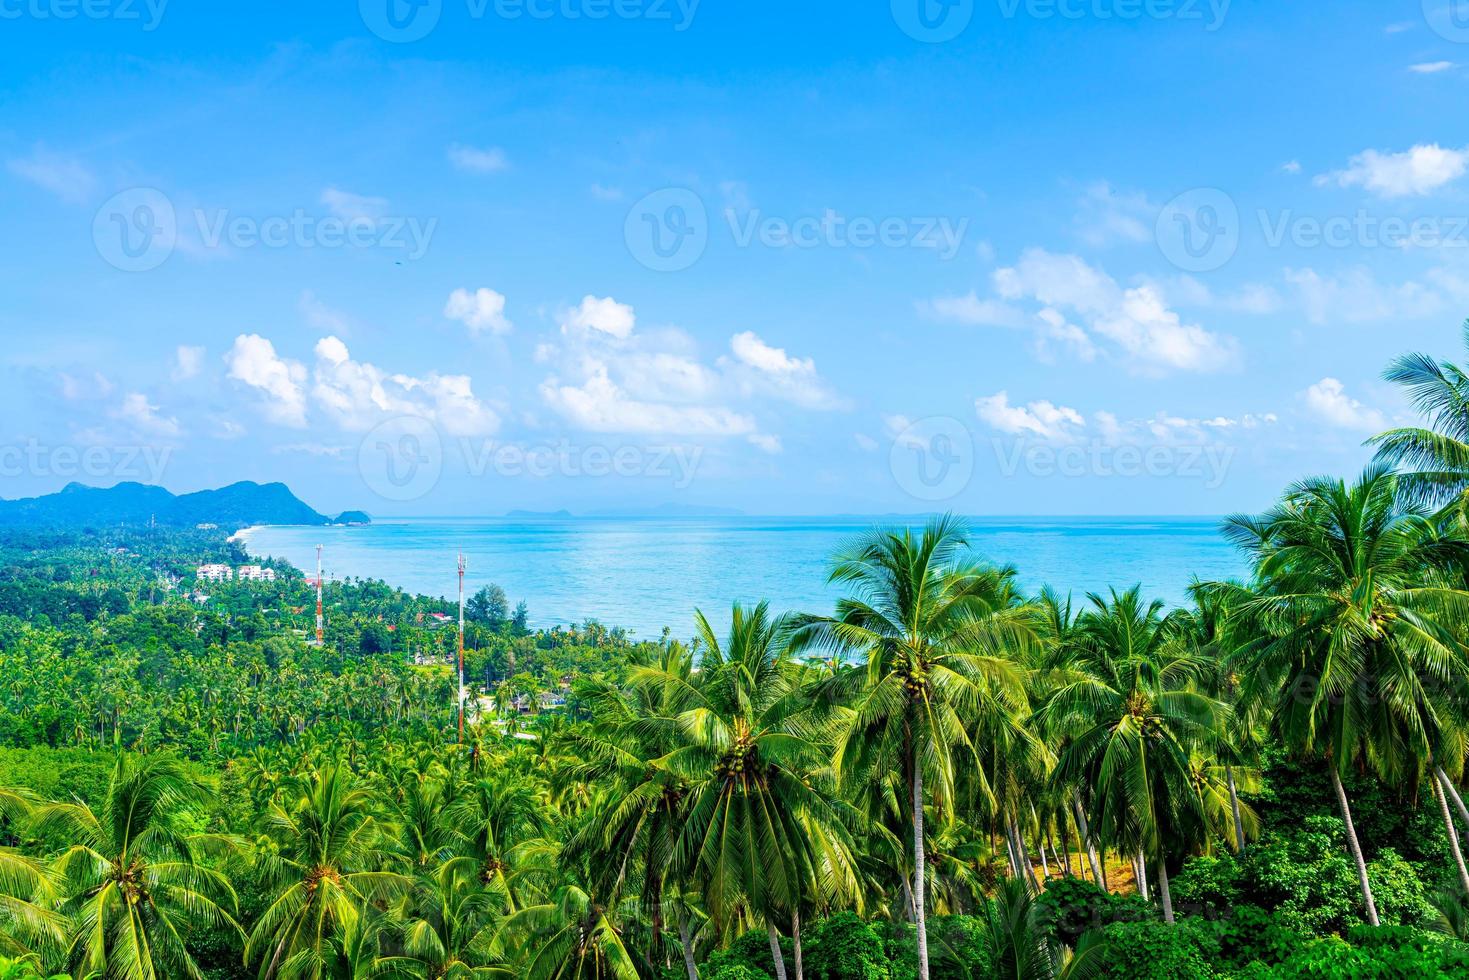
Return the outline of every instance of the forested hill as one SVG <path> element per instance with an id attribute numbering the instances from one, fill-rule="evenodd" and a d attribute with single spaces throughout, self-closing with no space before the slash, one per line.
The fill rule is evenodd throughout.
<path id="1" fill-rule="evenodd" d="M 242 481 L 219 489 L 176 495 L 161 487 L 125 481 L 107 489 L 72 483 L 56 494 L 10 501 L 0 501 L 0 525 L 70 527 L 155 524 L 170 526 L 189 526 L 207 523 L 230 529 L 259 524 L 326 524 L 332 521 L 300 500 L 283 484 Z M 362 523 L 366 515 L 353 513 L 354 522 Z"/>

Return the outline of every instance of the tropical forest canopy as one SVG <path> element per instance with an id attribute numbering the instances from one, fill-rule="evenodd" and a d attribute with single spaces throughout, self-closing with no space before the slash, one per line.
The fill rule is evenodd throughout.
<path id="1" fill-rule="evenodd" d="M 694 613 L 692 639 L 636 639 L 597 623 L 537 632 L 499 586 L 486 586 L 467 603 L 461 736 L 456 607 L 365 579 L 326 584 L 324 643 L 315 644 L 315 590 L 282 561 L 274 581 L 199 581 L 199 565 L 247 561 L 227 530 L 109 522 L 60 529 L 26 523 L 0 531 L 0 977 L 237 978 L 496 977 L 691 980 L 1129 977 L 1455 977 L 1469 974 L 1469 875 L 1463 855 L 1469 676 L 1469 383 L 1459 368 L 1413 354 L 1388 369 L 1413 397 L 1426 423 L 1378 436 L 1379 461 L 1361 475 L 1302 479 L 1265 514 L 1233 516 L 1220 529 L 1251 561 L 1247 581 L 1192 583 L 1188 606 L 1170 609 L 1125 583 L 1097 596 L 1022 593 L 1013 567 L 970 563 L 962 521 L 940 517 L 921 530 L 876 528 L 831 559 L 830 576 L 845 596 L 834 608 L 775 618 L 764 605 Z"/>

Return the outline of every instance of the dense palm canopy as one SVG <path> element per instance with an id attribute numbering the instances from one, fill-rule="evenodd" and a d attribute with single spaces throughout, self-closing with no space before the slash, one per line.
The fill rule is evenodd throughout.
<path id="1" fill-rule="evenodd" d="M 231 595 L 227 612 L 153 593 L 157 579 L 78 545 L 85 575 L 34 564 L 0 541 L 0 600 L 48 610 L 31 621 L 0 613 L 1 740 L 73 740 L 109 760 L 99 783 L 44 772 L 44 792 L 0 790 L 0 967 L 22 977 L 63 968 L 89 978 L 530 978 L 534 980 L 715 980 L 996 976 L 1045 979 L 1147 975 L 1277 977 L 1244 957 L 1296 942 L 1329 960 L 1391 941 L 1396 932 L 1357 934 L 1362 921 L 1433 930 L 1449 967 L 1468 967 L 1463 781 L 1469 752 L 1469 448 L 1469 378 L 1452 366 L 1414 355 L 1389 375 L 1412 389 L 1430 428 L 1384 433 L 1378 448 L 1411 471 L 1376 464 L 1355 480 L 1304 479 L 1264 514 L 1229 518 L 1223 532 L 1249 562 L 1244 580 L 1190 583 L 1183 608 L 1171 608 L 1138 585 L 1076 597 L 1026 590 L 1017 571 L 974 552 L 961 520 L 871 530 L 831 558 L 832 612 L 772 614 L 769 603 L 733 604 L 726 622 L 695 613 L 692 640 L 637 641 L 599 624 L 531 633 L 524 621 L 468 630 L 469 674 L 483 677 L 463 740 L 457 739 L 448 634 L 420 624 L 443 608 L 369 582 L 334 589 L 346 626 L 321 649 L 299 643 L 292 619 L 257 596 Z M 161 563 L 197 560 L 202 538 L 127 539 Z M 1174 953 L 1206 934 L 1243 972 Z M 98 567 L 128 587 L 96 604 Z M 1278 976 L 1351 972 L 1335 959 Z M 1238 923 L 1210 921 L 1250 892 Z M 414 658 L 386 653 L 389 626 Z M 299 581 L 281 588 L 302 609 Z"/>

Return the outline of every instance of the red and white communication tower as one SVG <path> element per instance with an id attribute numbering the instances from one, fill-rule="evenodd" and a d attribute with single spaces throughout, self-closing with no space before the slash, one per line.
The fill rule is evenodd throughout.
<path id="1" fill-rule="evenodd" d="M 316 547 L 317 557 L 316 590 L 317 595 L 316 608 L 316 645 L 321 646 L 324 642 L 324 632 L 322 555 L 323 546 L 319 545 Z"/>
<path id="2" fill-rule="evenodd" d="M 464 679 L 464 613 L 465 609 L 464 586 L 464 578 L 466 567 L 466 560 L 461 552 L 458 557 L 458 572 L 459 606 L 457 649 L 458 673 L 458 742 L 463 743 L 464 727 L 465 686 Z"/>

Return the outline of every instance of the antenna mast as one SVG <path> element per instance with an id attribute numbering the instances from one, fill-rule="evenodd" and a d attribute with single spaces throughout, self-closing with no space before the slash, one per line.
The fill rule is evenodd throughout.
<path id="1" fill-rule="evenodd" d="M 316 642 L 319 647 L 324 644 L 324 623 L 322 590 L 322 554 L 323 546 L 319 544 L 316 548 L 317 555 L 316 598 Z"/>
<path id="2" fill-rule="evenodd" d="M 458 670 L 458 740 L 462 745 L 464 734 L 464 714 L 465 694 L 464 671 L 464 613 L 465 609 L 464 588 L 464 578 L 466 566 L 465 558 L 461 551 L 458 557 L 459 610 L 457 648 Z"/>

